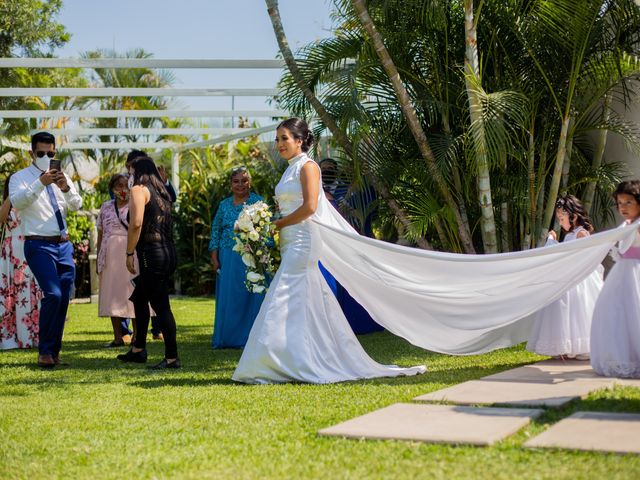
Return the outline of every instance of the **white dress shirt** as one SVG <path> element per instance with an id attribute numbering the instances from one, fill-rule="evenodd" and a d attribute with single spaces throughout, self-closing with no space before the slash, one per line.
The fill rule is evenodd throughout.
<path id="1" fill-rule="evenodd" d="M 45 186 L 40 180 L 41 171 L 33 164 L 28 167 L 17 172 L 11 176 L 9 186 L 9 195 L 12 206 L 18 210 L 21 218 L 22 229 L 24 235 L 55 236 L 61 234 L 59 226 Z M 82 198 L 77 192 L 70 178 L 65 174 L 66 179 L 70 189 L 65 193 L 55 184 L 51 184 L 61 213 L 66 223 L 66 212 L 79 210 L 82 205 Z"/>

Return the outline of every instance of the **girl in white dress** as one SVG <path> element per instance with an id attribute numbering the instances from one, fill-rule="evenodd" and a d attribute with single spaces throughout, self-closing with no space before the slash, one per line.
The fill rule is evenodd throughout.
<path id="1" fill-rule="evenodd" d="M 640 233 L 636 232 L 627 242 L 620 242 L 616 255 L 619 259 L 608 275 L 601 293 L 596 303 L 591 332 L 591 366 L 598 374 L 611 377 L 640 378 Z M 620 183 L 614 194 L 619 213 L 626 219 L 624 225 L 640 220 L 640 181 L 634 180 Z"/>
<path id="2" fill-rule="evenodd" d="M 313 383 L 329 383 L 367 378 L 420 374 L 426 370 L 424 366 L 404 368 L 379 364 L 370 358 L 359 343 L 332 292 L 324 280 L 318 266 L 318 258 L 323 244 L 316 225 L 312 220 L 320 202 L 327 202 L 321 187 L 321 176 L 319 166 L 305 154 L 313 143 L 313 136 L 307 124 L 302 119 L 292 118 L 282 122 L 277 129 L 276 144 L 280 155 L 290 163 L 274 191 L 283 217 L 274 222 L 280 233 L 282 263 L 273 280 L 250 333 L 245 349 L 232 378 L 236 381 L 246 383 L 278 383 L 294 381 Z"/>
<path id="3" fill-rule="evenodd" d="M 596 300 L 603 286 L 602 267 L 600 266 L 579 284 L 569 290 L 560 298 L 536 313 L 530 337 L 527 346 L 528 350 L 542 355 L 589 360 L 591 322 Z M 594 228 L 580 201 L 574 195 L 568 195 L 556 201 L 556 217 L 562 229 L 567 233 L 562 241 L 566 242 L 588 237 Z M 558 244 L 555 231 L 550 231 L 546 245 Z"/>

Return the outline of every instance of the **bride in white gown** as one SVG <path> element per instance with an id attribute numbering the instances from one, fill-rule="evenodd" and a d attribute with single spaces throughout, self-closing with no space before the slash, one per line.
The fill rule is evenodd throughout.
<path id="1" fill-rule="evenodd" d="M 379 364 L 369 357 L 359 343 L 333 294 L 321 274 L 317 265 L 323 241 L 313 220 L 320 203 L 326 202 L 321 186 L 319 166 L 305 154 L 313 142 L 313 136 L 304 120 L 293 118 L 283 121 L 277 128 L 276 144 L 280 155 L 290 163 L 274 191 L 283 217 L 275 222 L 280 231 L 280 238 L 282 262 L 272 282 L 252 329 L 237 368 L 232 377 L 235 381 L 254 384 L 291 382 L 328 383 L 378 377 L 388 377 L 419 374 L 427 371 L 425 366 L 406 368 Z"/>

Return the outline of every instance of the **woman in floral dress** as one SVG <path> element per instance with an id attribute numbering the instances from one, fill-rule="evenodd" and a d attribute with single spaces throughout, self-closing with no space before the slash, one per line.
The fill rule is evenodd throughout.
<path id="1" fill-rule="evenodd" d="M 13 209 L 8 197 L 9 178 L 6 178 L 3 196 L 3 202 L 0 208 L 1 245 L 0 250 L 0 350 L 37 347 L 38 343 L 39 319 L 39 302 L 42 296 L 35 279 L 30 270 L 25 259 L 23 250 L 24 240 L 17 211 Z"/>

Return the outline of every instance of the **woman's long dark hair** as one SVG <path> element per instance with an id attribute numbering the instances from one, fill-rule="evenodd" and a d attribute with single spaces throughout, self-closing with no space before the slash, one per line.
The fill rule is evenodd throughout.
<path id="1" fill-rule="evenodd" d="M 573 231 L 576 227 L 581 226 L 589 232 L 593 232 L 594 228 L 590 219 L 580 200 L 573 195 L 569 194 L 559 198 L 555 204 L 555 208 L 565 211 L 569 216 L 571 231 Z"/>
<path id="2" fill-rule="evenodd" d="M 153 160 L 148 157 L 139 157 L 133 162 L 132 166 L 134 170 L 134 185 L 141 185 L 154 188 L 162 198 L 171 203 L 171 198 L 166 189 L 165 185 Z"/>
<path id="3" fill-rule="evenodd" d="M 14 173 L 12 173 L 8 175 L 5 180 L 3 192 L 3 201 L 6 200 L 9 195 L 9 183 L 10 179 L 13 174 Z"/>

